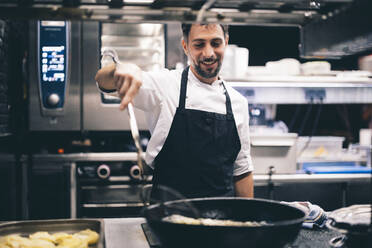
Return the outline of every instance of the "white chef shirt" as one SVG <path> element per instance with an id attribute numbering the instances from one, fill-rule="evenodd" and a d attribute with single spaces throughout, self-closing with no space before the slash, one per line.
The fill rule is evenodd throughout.
<path id="1" fill-rule="evenodd" d="M 151 138 L 147 146 L 145 160 L 147 164 L 151 166 L 155 158 L 161 150 L 170 130 L 174 115 L 179 104 L 180 89 L 182 70 L 173 70 L 163 69 L 158 71 L 142 72 L 142 85 L 138 93 L 133 100 L 134 107 L 141 109 L 145 112 L 149 130 L 151 134 Z M 189 69 L 185 108 L 190 109 L 194 109 L 222 114 L 226 114 L 226 97 L 224 93 L 224 88 L 221 80 L 217 80 L 210 85 L 199 81 L 190 69 Z M 234 176 L 242 175 L 247 172 L 253 171 L 253 167 L 250 152 L 249 121 L 248 102 L 243 96 L 231 87 L 225 84 L 227 90 L 231 99 L 232 109 L 241 145 L 241 149 L 234 164 Z"/>

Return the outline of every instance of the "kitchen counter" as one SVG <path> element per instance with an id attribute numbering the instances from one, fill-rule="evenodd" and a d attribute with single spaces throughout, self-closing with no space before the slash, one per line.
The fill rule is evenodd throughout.
<path id="1" fill-rule="evenodd" d="M 144 233 L 142 229 L 141 224 L 146 223 L 146 220 L 143 218 L 114 218 L 112 219 L 104 219 L 105 239 L 106 244 L 106 248 L 120 248 L 124 247 L 139 248 L 160 248 L 160 246 L 150 246 Z M 288 245 L 287 248 L 310 248 L 314 247 L 321 248 L 328 248 L 329 246 L 328 242 L 332 238 L 341 234 L 334 231 L 326 230 L 315 230 L 301 229 L 301 230 L 297 238 L 292 245 Z"/>
<path id="2" fill-rule="evenodd" d="M 371 174 L 365 174 L 362 173 L 358 174 L 277 174 L 271 176 L 271 183 L 294 183 L 317 182 L 325 182 L 332 183 L 341 182 L 339 183 L 346 182 L 354 182 L 352 181 L 361 182 L 370 182 L 372 178 Z M 254 174 L 254 179 L 255 185 L 267 184 L 270 178 L 269 175 L 259 174 Z"/>

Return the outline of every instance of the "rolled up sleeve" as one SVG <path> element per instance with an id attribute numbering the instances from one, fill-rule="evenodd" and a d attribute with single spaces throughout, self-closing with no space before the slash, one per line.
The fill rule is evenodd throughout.
<path id="1" fill-rule="evenodd" d="M 238 130 L 238 132 L 241 144 L 241 149 L 234 164 L 234 176 L 238 176 L 248 172 L 252 172 L 254 168 L 253 169 L 253 165 L 250 153 L 250 146 L 249 123 L 249 119 L 248 104 L 245 98 L 245 102 L 242 106 L 243 121 L 237 126 Z"/>

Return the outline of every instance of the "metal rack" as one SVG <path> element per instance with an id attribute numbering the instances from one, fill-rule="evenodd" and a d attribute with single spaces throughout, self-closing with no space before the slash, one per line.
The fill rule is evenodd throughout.
<path id="1" fill-rule="evenodd" d="M 253 104 L 307 104 L 312 103 L 335 104 L 368 103 L 372 103 L 372 79 L 367 77 L 363 78 L 340 78 L 328 76 L 313 76 L 309 77 L 303 76 L 271 76 L 269 77 L 248 77 L 243 80 L 227 80 L 231 86 L 247 97 L 248 101 Z"/>
<path id="2" fill-rule="evenodd" d="M 144 0 L 140 1 L 130 0 L 2 0 L 0 3 L 0 16 L 7 18 L 26 18 L 96 20 L 115 22 L 152 22 L 175 21 L 191 22 L 196 21 L 215 22 L 256 25 L 303 25 L 313 20 L 320 19 L 323 14 L 334 11 L 351 3 L 354 0 L 245 0 L 241 1 L 235 0 L 210 0 L 206 1 L 194 0 L 187 0 L 183 1 L 175 0 Z"/>
<path id="3" fill-rule="evenodd" d="M 372 22 L 369 21 L 372 4 L 370 0 L 186 0 L 182 1 L 176 0 L 0 0 L 0 18 L 13 19 L 76 20 L 86 20 L 123 23 L 149 23 L 190 22 L 215 22 L 229 24 L 260 26 L 297 26 L 301 28 L 300 56 L 306 58 L 338 58 L 372 49 Z"/>
<path id="4" fill-rule="evenodd" d="M 372 22 L 369 21 L 372 4 L 370 0 L 186 0 L 182 1 L 176 0 L 0 0 L 0 18 L 13 19 L 76 20 L 86 20 L 123 23 L 149 23 L 190 22 L 215 22 L 229 24 L 259 26 L 296 26 L 301 28 L 300 56 L 306 58 L 339 58 L 372 49 Z"/>

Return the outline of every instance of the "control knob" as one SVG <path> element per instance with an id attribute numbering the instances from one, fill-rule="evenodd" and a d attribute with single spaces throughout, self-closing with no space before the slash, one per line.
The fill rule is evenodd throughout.
<path id="1" fill-rule="evenodd" d="M 60 102 L 60 98 L 58 94 L 54 93 L 53 93 L 49 95 L 47 99 L 47 101 L 48 105 L 52 107 L 56 107 L 59 103 Z"/>
<path id="2" fill-rule="evenodd" d="M 129 173 L 130 175 L 133 179 L 140 180 L 141 178 L 141 171 L 139 166 L 137 165 L 133 165 L 130 169 Z"/>
<path id="3" fill-rule="evenodd" d="M 103 179 L 107 179 L 110 175 L 110 167 L 104 164 L 103 164 L 97 167 L 97 174 L 99 178 Z"/>

